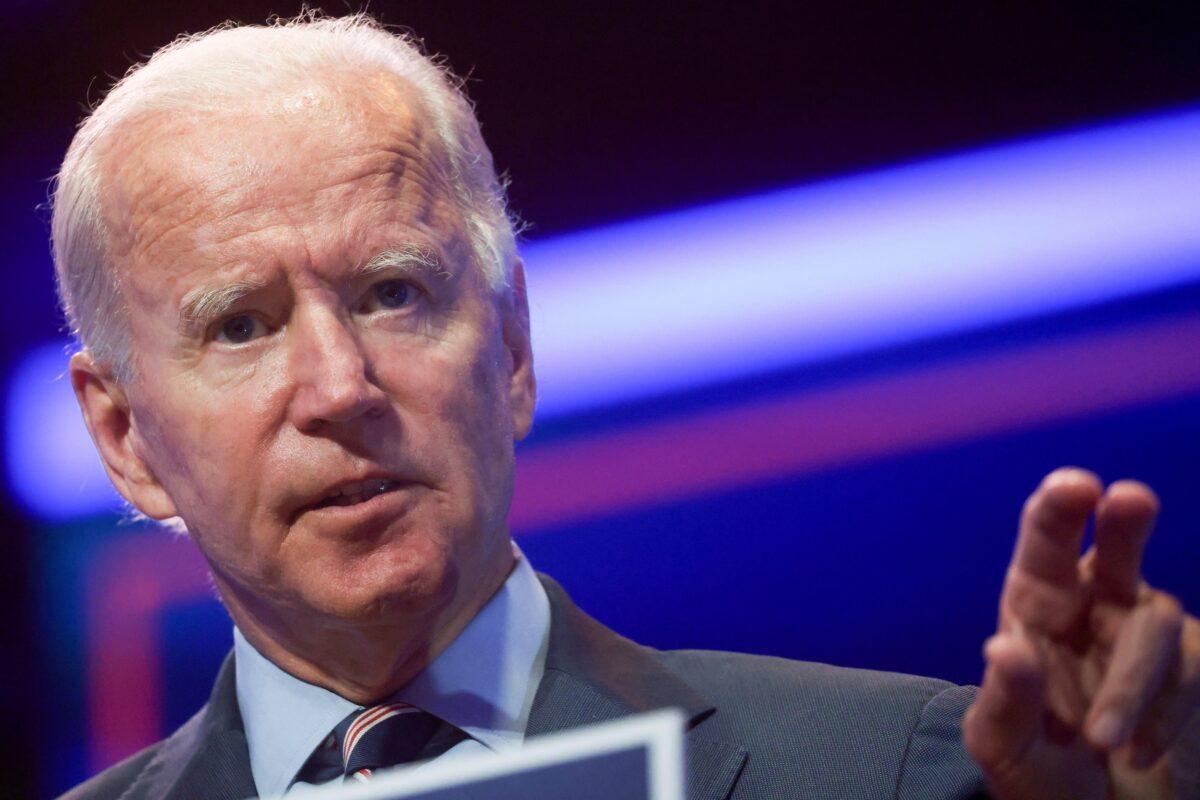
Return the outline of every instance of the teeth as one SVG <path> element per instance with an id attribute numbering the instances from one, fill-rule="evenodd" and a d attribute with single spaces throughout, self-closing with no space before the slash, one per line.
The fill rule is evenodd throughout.
<path id="1" fill-rule="evenodd" d="M 391 481 L 384 479 L 373 479 L 346 485 L 336 493 L 338 494 L 348 496 L 366 493 L 367 494 L 378 494 L 387 491 L 391 486 Z"/>
<path id="2" fill-rule="evenodd" d="M 371 479 L 346 485 L 333 493 L 328 497 L 324 504 L 343 505 L 350 505 L 366 501 L 374 496 L 388 492 L 395 488 L 394 482 L 387 479 Z"/>

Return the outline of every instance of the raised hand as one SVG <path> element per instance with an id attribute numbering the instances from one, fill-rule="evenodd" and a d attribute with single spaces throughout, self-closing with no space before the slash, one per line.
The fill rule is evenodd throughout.
<path id="1" fill-rule="evenodd" d="M 1105 489 L 1094 474 L 1066 467 L 1050 474 L 1028 500 L 1022 514 L 1018 539 L 1001 598 L 998 631 L 984 646 L 987 665 L 981 688 L 963 723 L 964 741 L 1000 800 L 1166 798 L 1200 798 L 1200 622 L 1185 613 L 1176 598 L 1148 586 L 1140 577 L 1142 554 L 1159 509 L 1154 493 L 1142 483 L 1121 480 Z M 1087 521 L 1095 515 L 1095 546 L 1079 557 Z"/>

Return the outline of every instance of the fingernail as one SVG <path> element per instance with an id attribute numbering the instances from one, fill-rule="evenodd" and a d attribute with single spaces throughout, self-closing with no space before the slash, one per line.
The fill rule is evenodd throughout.
<path id="1" fill-rule="evenodd" d="M 1093 744 L 1107 749 L 1117 745 L 1121 732 L 1121 720 L 1119 714 L 1115 711 L 1110 710 L 1102 713 L 1091 726 L 1089 736 Z"/>

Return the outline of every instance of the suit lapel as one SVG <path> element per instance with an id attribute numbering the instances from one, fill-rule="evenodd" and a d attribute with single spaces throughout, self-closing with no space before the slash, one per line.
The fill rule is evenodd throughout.
<path id="1" fill-rule="evenodd" d="M 244 800 L 258 796 L 248 758 L 248 747 L 244 734 L 239 731 L 226 731 L 209 737 L 167 792 L 161 796 L 166 800 L 195 800 L 200 797 L 206 800 Z"/>
<path id="2" fill-rule="evenodd" d="M 723 800 L 729 796 L 746 761 L 748 752 L 736 745 L 709 737 L 704 723 L 718 710 L 655 658 L 654 652 L 618 635 L 579 610 L 556 582 L 544 575 L 539 575 L 551 602 L 551 631 L 544 676 L 538 687 L 527 728 L 529 737 L 661 708 L 680 708 L 688 722 L 686 735 L 688 792 L 690 800 Z M 242 800 L 256 795 L 245 736 L 236 697 L 234 661 L 232 654 L 223 662 L 207 706 L 166 741 L 119 800 Z"/>
<path id="3" fill-rule="evenodd" d="M 121 800 L 243 800 L 257 795 L 249 761 L 248 750 L 236 697 L 234 660 L 231 653 L 221 667 L 208 703 L 200 712 L 168 739 L 122 796 Z"/>
<path id="4" fill-rule="evenodd" d="M 729 795 L 747 758 L 746 751 L 733 744 L 717 741 L 707 735 L 704 723 L 716 712 L 715 707 L 656 659 L 654 652 L 614 633 L 578 609 L 555 580 L 539 575 L 551 603 L 551 630 L 544 675 L 530 713 L 527 735 L 531 736 L 613 719 L 636 713 L 672 706 L 681 710 L 688 721 L 686 734 L 688 793 L 691 800 L 722 800 Z"/>

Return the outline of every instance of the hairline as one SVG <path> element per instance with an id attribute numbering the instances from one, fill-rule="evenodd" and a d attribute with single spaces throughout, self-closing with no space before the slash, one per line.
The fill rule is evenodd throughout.
<path id="1" fill-rule="evenodd" d="M 160 54 L 178 53 L 233 29 L 262 39 L 274 35 L 275 28 L 302 29 L 310 36 L 333 35 L 330 31 L 349 30 L 363 37 L 374 37 L 375 50 L 336 38 L 339 47 L 321 53 L 314 47 L 289 58 L 270 78 L 276 83 L 288 80 L 298 64 L 320 64 L 330 69 L 319 78 L 337 87 L 345 84 L 345 75 L 370 70 L 402 83 L 411 96 L 413 113 L 432 131 L 448 182 L 447 193 L 464 219 L 473 268 L 479 271 L 498 301 L 511 290 L 517 231 L 505 207 L 504 181 L 496 176 L 471 105 L 441 66 L 418 50 L 409 39 L 391 34 L 363 13 L 339 20 L 315 20 L 307 16 L 272 27 L 252 26 L 232 28 L 227 25 L 167 45 L 121 80 L 81 127 L 66 156 L 53 195 L 55 260 L 61 301 L 73 333 L 83 348 L 93 350 L 96 360 L 109 363 L 117 379 L 133 377 L 137 358 L 129 340 L 128 308 L 112 253 L 114 238 L 100 207 L 104 183 L 114 177 L 105 167 L 114 138 L 147 114 L 183 107 L 195 113 L 205 111 L 204 96 L 194 90 L 174 98 L 162 88 L 183 80 L 171 64 L 161 67 Z M 95 308 L 79 308 L 98 291 L 113 300 L 112 320 L 105 326 Z M 426 86 L 404 73 L 385 56 L 410 58 L 409 68 L 430 78 Z M 253 88 L 222 86 L 216 97 L 253 100 Z M 78 253 L 62 251 L 81 236 L 93 263 L 80 267 Z M 73 190 L 65 202 L 85 208 L 61 210 L 63 177 L 69 175 Z M 456 163 L 456 152 L 470 160 L 465 166 Z M 144 83 L 145 96 L 133 94 Z M 117 108 L 105 107 L 115 95 Z M 489 173 L 473 172 L 482 163 Z M 261 56 L 251 49 L 246 60 Z M 475 202 L 484 194 L 483 210 Z M 378 37 L 389 37 L 388 46 Z"/>

